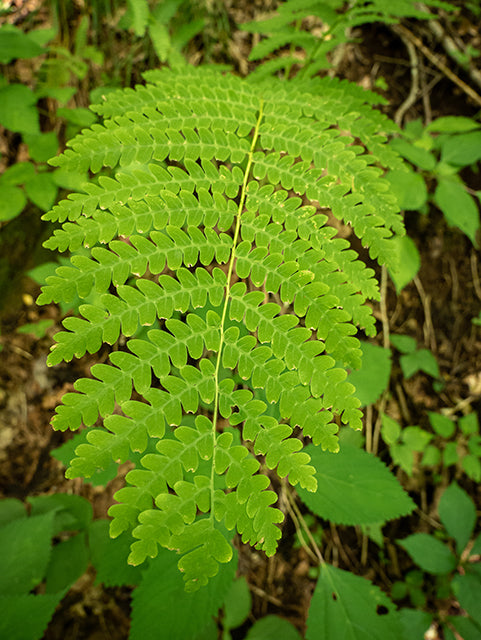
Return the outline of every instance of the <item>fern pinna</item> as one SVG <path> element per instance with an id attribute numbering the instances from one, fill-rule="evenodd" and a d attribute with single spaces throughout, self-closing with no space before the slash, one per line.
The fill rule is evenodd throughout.
<path id="1" fill-rule="evenodd" d="M 148 85 L 109 94 L 94 110 L 105 120 L 78 135 L 52 164 L 69 170 L 90 171 L 98 176 L 52 209 L 45 218 L 62 224 L 47 242 L 48 248 L 72 252 L 71 266 L 60 266 L 42 290 L 39 303 L 82 301 L 78 317 L 66 317 L 47 361 L 52 365 L 98 351 L 106 343 L 114 346 L 107 363 L 93 364 L 90 378 L 76 380 L 74 393 L 65 393 L 53 419 L 54 429 L 89 427 L 86 444 L 78 446 L 67 477 L 88 477 L 113 461 L 121 463 L 142 452 L 110 511 L 112 536 L 132 530 L 131 563 L 138 564 L 157 554 L 158 545 L 177 550 L 188 591 L 205 584 L 232 555 L 231 530 L 268 555 L 275 554 L 283 518 L 264 467 L 311 491 L 316 491 L 315 470 L 303 448 L 303 437 L 327 450 L 336 452 L 339 423 L 361 427 L 361 412 L 345 369 L 361 365 L 357 326 L 371 336 L 375 331 L 374 318 L 366 300 L 379 297 L 375 275 L 327 222 L 329 212 L 352 227 L 374 258 L 384 263 L 392 258 L 391 234 L 404 232 L 398 207 L 382 176 L 384 167 L 399 163 L 385 142 L 385 133 L 395 126 L 368 105 L 375 98 L 352 84 L 326 79 L 305 84 L 252 84 L 236 77 L 194 68 L 182 71 L 154 71 L 147 74 Z"/>

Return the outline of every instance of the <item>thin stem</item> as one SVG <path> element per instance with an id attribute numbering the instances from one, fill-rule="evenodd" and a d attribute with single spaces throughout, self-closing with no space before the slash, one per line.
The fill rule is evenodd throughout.
<path id="1" fill-rule="evenodd" d="M 240 231 L 241 218 L 247 194 L 247 185 L 253 160 L 253 156 L 258 139 L 260 126 L 263 116 L 264 101 L 261 99 L 259 112 L 249 153 L 243 181 L 236 219 L 232 251 L 228 269 L 224 303 L 219 330 L 220 330 L 220 338 L 214 375 L 215 389 L 212 427 L 213 453 L 210 484 L 211 496 L 211 510 L 210 515 L 211 521 L 214 517 L 214 511 L 213 504 L 214 490 L 216 442 L 219 401 L 219 373 L 225 336 L 225 323 L 232 284 L 232 278 L 236 256 L 236 249 Z"/>

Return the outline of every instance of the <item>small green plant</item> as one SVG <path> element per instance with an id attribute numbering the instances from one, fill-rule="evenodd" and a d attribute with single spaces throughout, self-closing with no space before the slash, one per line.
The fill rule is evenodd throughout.
<path id="1" fill-rule="evenodd" d="M 458 228 L 468 236 L 475 247 L 479 247 L 477 235 L 480 228 L 479 205 L 479 194 L 468 189 L 459 174 L 464 167 L 472 166 L 476 167 L 481 157 L 481 124 L 472 119 L 459 116 L 448 116 L 436 119 L 424 128 L 420 120 L 413 121 L 407 124 L 401 137 L 392 139 L 391 144 L 416 170 L 403 168 L 392 171 L 388 177 L 403 209 L 420 211 L 426 214 L 428 201 L 432 201 L 437 208 L 441 210 L 448 224 Z M 427 184 L 432 182 L 436 185 L 432 194 L 428 194 Z"/>
<path id="2" fill-rule="evenodd" d="M 434 620 L 442 626 L 446 637 L 454 637 L 453 632 L 457 632 L 462 638 L 478 638 L 481 634 L 481 613 L 479 605 L 481 598 L 481 575 L 479 557 L 481 550 L 481 534 L 472 540 L 476 524 L 476 509 L 471 499 L 456 483 L 452 483 L 441 496 L 438 507 L 439 517 L 444 529 L 438 536 L 424 533 L 413 534 L 398 542 L 405 550 L 420 569 L 431 577 L 435 576 L 431 594 L 427 593 L 427 601 L 423 602 L 419 590 L 422 585 L 427 585 L 430 581 L 421 581 L 418 573 L 415 574 L 415 591 L 406 584 L 406 594 L 415 595 L 419 607 L 430 609 L 434 603 L 435 612 L 421 617 L 426 630 Z M 454 596 L 462 610 L 454 616 L 450 606 L 443 610 L 439 605 L 439 599 Z M 398 585 L 393 587 L 398 596 L 402 595 L 403 588 Z M 430 601 L 430 595 L 434 598 Z"/>
<path id="3" fill-rule="evenodd" d="M 392 344 L 401 354 L 399 361 L 404 378 L 408 379 L 419 372 L 426 373 L 440 383 L 440 373 L 438 364 L 436 358 L 430 350 L 424 348 L 418 350 L 416 340 L 410 336 L 402 335 L 391 335 L 390 340 Z"/>
<path id="4" fill-rule="evenodd" d="M 0 603 L 3 613 L 0 620 L 0 637 L 5 638 L 21 638 L 27 640 L 34 640 L 41 637 L 57 605 L 77 578 L 84 573 L 88 563 L 87 531 L 92 519 L 92 508 L 89 502 L 78 496 L 59 494 L 29 499 L 30 511 L 28 516 L 24 504 L 15 499 L 0 500 L 0 561 L 2 568 L 0 579 Z M 37 589 L 42 582 L 43 586 L 40 594 Z"/>
<path id="5" fill-rule="evenodd" d="M 359 0 L 347 4 L 341 0 L 331 0 L 327 2 L 320 0 L 288 0 L 279 4 L 275 15 L 265 20 L 245 23 L 240 27 L 249 32 L 267 36 L 253 47 L 249 57 L 250 61 L 262 61 L 253 74 L 262 77 L 282 70 L 284 79 L 289 78 L 293 69 L 300 72 L 303 77 L 312 77 L 321 69 L 330 68 L 328 55 L 340 45 L 350 40 L 349 30 L 357 26 L 378 22 L 386 24 L 396 23 L 405 18 L 427 19 L 431 17 L 428 7 L 436 7 L 451 11 L 455 8 L 453 4 L 436 0 L 427 0 L 422 8 L 409 0 L 399 0 L 390 3 L 383 0 Z M 316 18 L 315 28 L 305 29 L 306 20 Z M 264 60 L 274 54 L 273 58 Z"/>
<path id="6" fill-rule="evenodd" d="M 382 422 L 381 435 L 389 450 L 393 463 L 403 469 L 410 477 L 413 473 L 414 468 L 428 468 L 438 473 L 443 469 L 455 466 L 459 473 L 464 472 L 468 477 L 476 482 L 481 481 L 481 440 L 477 415 L 473 412 L 461 417 L 457 422 L 440 413 L 428 412 L 428 417 L 432 432 L 417 426 L 409 426 L 402 428 L 398 422 L 386 415 L 382 415 Z"/>

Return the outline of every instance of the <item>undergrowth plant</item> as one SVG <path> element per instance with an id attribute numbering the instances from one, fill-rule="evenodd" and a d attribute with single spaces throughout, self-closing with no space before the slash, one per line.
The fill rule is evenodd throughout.
<path id="1" fill-rule="evenodd" d="M 296 81 L 286 86 L 271 81 L 261 85 L 203 69 L 147 72 L 148 85 L 110 94 L 93 110 L 105 120 L 71 140 L 70 149 L 51 163 L 66 169 L 97 174 L 80 193 L 72 194 L 44 217 L 62 223 L 47 243 L 48 248 L 74 252 L 70 266 L 61 266 L 42 289 L 39 303 L 64 302 L 96 292 L 98 302 L 80 305 L 80 317 L 67 317 L 47 362 L 51 365 L 110 349 L 109 361 L 92 365 L 90 378 L 80 379 L 58 408 L 52 424 L 57 429 L 88 427 L 87 442 L 78 446 L 66 476 L 88 478 L 98 470 L 144 453 L 115 498 L 119 502 L 110 509 L 112 536 L 132 530 L 131 563 L 136 565 L 158 554 L 160 546 L 177 551 L 187 590 L 193 591 L 206 584 L 232 556 L 231 531 L 269 556 L 276 552 L 284 515 L 276 505 L 278 477 L 311 493 L 317 490 L 316 468 L 303 448 L 306 438 L 325 451 L 337 452 L 339 424 L 361 428 L 361 412 L 346 370 L 361 365 L 358 328 L 373 336 L 376 324 L 368 300 L 380 297 L 375 274 L 327 222 L 330 215 L 350 225 L 373 259 L 389 264 L 393 261 L 392 234 L 404 232 L 396 200 L 383 177 L 383 167 L 398 167 L 400 160 L 384 141 L 393 124 L 369 105 L 376 98 L 352 84 L 330 79 L 309 82 L 310 94 Z M 400 500 L 400 510 L 388 518 L 408 512 L 412 506 Z M 90 255 L 74 255 L 83 246 Z"/>
<path id="2" fill-rule="evenodd" d="M 431 18 L 430 8 L 444 9 L 446 11 L 454 11 L 455 5 L 441 0 L 428 0 L 422 4 L 406 0 L 397 0 L 390 2 L 383 0 L 357 0 L 347 3 L 342 0 L 288 0 L 281 3 L 272 17 L 242 24 L 241 28 L 249 32 L 265 36 L 253 47 L 249 56 L 250 61 L 263 61 L 252 74 L 261 77 L 269 74 L 282 72 L 283 78 L 288 79 L 293 69 L 305 77 L 312 77 L 321 70 L 331 67 L 330 55 L 337 48 L 352 39 L 351 29 L 370 23 L 396 24 L 405 18 L 427 19 Z"/>

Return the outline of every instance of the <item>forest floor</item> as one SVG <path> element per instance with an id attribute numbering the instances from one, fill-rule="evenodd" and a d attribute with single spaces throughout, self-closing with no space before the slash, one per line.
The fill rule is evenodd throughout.
<path id="1" fill-rule="evenodd" d="M 390 416 L 402 418 L 405 424 L 426 425 L 427 411 L 449 411 L 453 414 L 481 410 L 481 330 L 471 322 L 481 309 L 480 255 L 465 235 L 447 226 L 441 214 L 433 206 L 427 216 L 414 211 L 406 214 L 406 226 L 420 253 L 422 266 L 417 278 L 397 295 L 392 284 L 388 282 L 387 311 L 390 332 L 414 336 L 419 346 L 430 349 L 436 357 L 444 384 L 442 391 L 434 391 L 432 378 L 420 372 L 408 380 L 403 378 L 398 362 L 394 359 L 387 410 Z M 54 327 L 42 339 L 16 332 L 19 326 L 48 318 L 58 327 L 62 317 L 57 305 L 39 308 L 34 303 L 40 289 L 31 279 L 24 275 L 10 292 L 1 311 L 0 396 L 0 496 L 25 499 L 29 496 L 57 492 L 77 493 L 92 501 L 95 517 L 105 517 L 116 490 L 123 484 L 120 476 L 104 488 L 65 479 L 63 466 L 49 455 L 51 450 L 66 441 L 71 435 L 52 431 L 49 421 L 64 392 L 72 390 L 75 379 L 88 375 L 90 363 L 88 356 L 72 365 L 47 369 L 46 362 Z M 269 613 L 281 614 L 303 632 L 314 581 L 311 574 L 316 564 L 303 546 L 295 544 L 296 523 L 287 513 L 280 552 L 271 559 L 240 546 L 240 571 L 245 575 L 253 595 L 253 620 Z M 336 62 L 336 74 L 372 89 L 380 76 L 386 79 L 387 87 L 382 93 L 390 103 L 382 109 L 392 117 L 409 94 L 412 80 L 412 65 L 404 41 L 389 27 L 371 26 L 357 31 L 355 43 L 347 45 Z M 129 589 L 94 586 L 94 572 L 85 574 L 65 596 L 44 637 L 49 640 L 128 638 Z M 325 559 L 366 578 L 387 589 L 410 566 L 407 556 L 391 557 L 387 563 L 379 547 L 369 540 L 365 549 L 361 532 L 351 527 L 336 527 L 324 524 L 322 544 Z M 442 115 L 472 116 L 480 109 L 443 72 L 417 51 L 421 74 L 421 92 L 404 117 L 405 121 L 421 118 L 425 123 Z M 392 540 L 426 528 L 425 518 L 436 511 L 438 485 L 424 472 L 409 478 L 399 471 L 400 480 L 421 507 L 421 512 L 396 521 L 384 533 Z M 248 69 L 249 35 L 233 30 L 228 43 L 237 68 Z M 257 16 L 268 3 L 230 2 L 228 15 L 232 24 Z M 455 67 L 425 24 L 406 24 L 447 66 Z M 455 37 L 479 48 L 479 35 L 474 25 L 458 20 Z M 481 488 L 464 478 L 463 485 L 481 510 Z M 471 189 L 481 190 L 481 175 L 466 170 L 462 176 Z M 369 418 L 376 420 L 377 408 Z"/>

